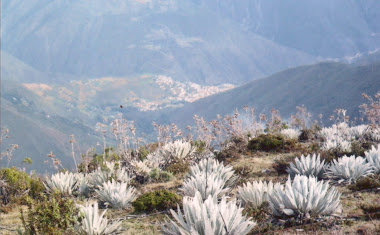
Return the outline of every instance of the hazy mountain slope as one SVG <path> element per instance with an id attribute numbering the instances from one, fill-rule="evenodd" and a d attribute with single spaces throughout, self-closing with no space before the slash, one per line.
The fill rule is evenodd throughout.
<path id="1" fill-rule="evenodd" d="M 190 1 L 115 1 L 97 0 L 90 3 L 84 0 L 74 1 L 53 1 L 39 0 L 27 1 L 17 0 L 9 2 L 2 2 L 2 49 L 43 72 L 66 73 L 84 77 L 125 76 L 133 76 L 147 73 L 171 76 L 174 80 L 195 82 L 199 84 L 242 83 L 294 66 L 311 63 L 316 60 L 306 53 L 282 46 L 246 30 L 228 18 L 219 15 Z"/>
<path id="2" fill-rule="evenodd" d="M 232 113 L 235 108 L 241 109 L 245 105 L 254 106 L 259 114 L 259 112 L 269 113 L 272 108 L 278 109 L 284 117 L 289 117 L 290 114 L 296 112 L 296 106 L 304 104 L 314 116 L 317 119 L 318 114 L 322 113 L 326 120 L 333 112 L 337 108 L 347 109 L 350 116 L 358 116 L 358 106 L 364 102 L 361 96 L 364 92 L 370 95 L 373 95 L 380 90 L 380 63 L 364 66 L 357 66 L 330 62 L 332 63 L 324 63 L 308 66 L 303 66 L 277 73 L 269 77 L 251 82 L 235 89 L 202 99 L 166 114 L 166 118 L 171 122 L 177 122 L 185 124 L 191 123 L 194 114 L 208 118 L 215 118 L 216 114 L 224 115 Z"/>
<path id="3" fill-rule="evenodd" d="M 1 79 L 3 80 L 7 79 L 7 80 L 23 82 L 37 82 L 43 80 L 48 80 L 48 78 L 45 74 L 38 71 L 37 70 L 5 52 L 1 51 Z"/>
<path id="4" fill-rule="evenodd" d="M 360 1 L 350 0 L 318 0 L 300 1 L 292 0 L 288 1 L 278 0 L 195 0 L 210 9 L 225 17 L 231 18 L 238 22 L 246 29 L 280 44 L 300 50 L 316 56 L 331 57 L 338 57 L 354 55 L 358 52 L 362 52 L 372 50 L 380 47 L 380 1 L 374 0 L 364 0 Z"/>
<path id="5" fill-rule="evenodd" d="M 72 165 L 72 159 L 70 159 L 71 148 L 69 143 L 70 135 L 74 134 L 80 149 L 76 146 L 76 153 L 83 152 L 90 146 L 95 146 L 97 141 L 99 140 L 91 126 L 87 126 L 85 121 L 78 122 L 78 120 L 68 119 L 56 114 L 55 109 L 60 109 L 57 107 L 52 107 L 45 101 L 20 85 L 16 83 L 8 81 L 2 81 L 1 92 L 1 127 L 9 129 L 11 138 L 7 141 L 10 143 L 18 144 L 19 148 L 14 153 L 13 165 L 19 165 L 22 160 L 26 157 L 31 157 L 34 163 L 32 168 L 42 172 L 48 167 L 42 163 L 47 159 L 47 154 L 52 150 L 55 155 L 61 159 L 64 166 L 68 166 Z M 3 151 L 6 146 L 2 146 Z M 77 115 L 79 119 L 82 116 Z"/>

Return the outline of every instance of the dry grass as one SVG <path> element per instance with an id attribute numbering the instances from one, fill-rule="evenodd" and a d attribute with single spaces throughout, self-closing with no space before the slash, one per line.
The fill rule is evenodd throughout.
<path id="1" fill-rule="evenodd" d="M 148 192 L 150 192 L 156 190 L 164 189 L 171 190 L 175 190 L 179 188 L 182 184 L 182 180 L 178 179 L 174 179 L 174 180 L 168 182 L 156 183 L 152 183 L 144 185 L 139 189 L 139 192 L 142 194 Z"/>
<path id="2" fill-rule="evenodd" d="M 16 231 L 18 228 L 22 227 L 22 222 L 20 216 L 20 211 L 21 207 L 25 212 L 27 210 L 27 206 L 16 206 L 12 208 L 12 210 L 7 213 L 0 213 L 0 234 L 17 234 Z"/>
<path id="3" fill-rule="evenodd" d="M 163 214 L 157 214 L 153 215 L 140 218 L 128 219 L 127 220 L 123 222 L 122 226 L 124 230 L 122 234 L 128 234 L 132 235 L 137 234 L 151 235 L 155 234 L 159 234 L 160 228 L 163 223 L 164 223 L 166 216 Z"/>

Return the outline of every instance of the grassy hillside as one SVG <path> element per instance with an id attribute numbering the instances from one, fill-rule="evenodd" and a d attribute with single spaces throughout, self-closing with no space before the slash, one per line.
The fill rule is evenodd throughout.
<path id="1" fill-rule="evenodd" d="M 170 121 L 175 122 L 186 121 L 186 123 L 192 122 L 192 116 L 195 114 L 209 118 L 215 118 L 216 114 L 226 115 L 233 112 L 235 108 L 241 109 L 243 106 L 247 105 L 255 107 L 257 112 L 269 113 L 272 108 L 278 109 L 283 116 L 289 117 L 291 113 L 296 112 L 296 106 L 305 105 L 317 120 L 318 114 L 323 114 L 326 121 L 336 108 L 342 108 L 348 110 L 348 115 L 358 117 L 359 113 L 358 106 L 364 102 L 361 95 L 365 93 L 373 95 L 380 90 L 380 63 L 361 66 L 329 62 L 307 66 L 303 66 L 277 73 L 269 77 L 254 81 L 232 90 L 202 99 L 187 105 L 183 108 L 171 112 L 166 116 Z"/>

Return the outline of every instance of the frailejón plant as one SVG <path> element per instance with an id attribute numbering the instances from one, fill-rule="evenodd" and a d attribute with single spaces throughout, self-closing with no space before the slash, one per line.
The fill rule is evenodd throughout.
<path id="1" fill-rule="evenodd" d="M 58 191 L 64 195 L 72 195 L 74 191 L 78 188 L 79 184 L 78 180 L 80 178 L 77 174 L 69 172 L 61 172 L 53 175 L 52 175 L 50 179 L 48 178 L 46 179 L 46 183 L 44 183 L 44 185 L 48 193 L 53 193 L 54 191 Z"/>
<path id="2" fill-rule="evenodd" d="M 181 189 L 186 196 L 194 196 L 197 191 L 199 191 L 203 199 L 207 199 L 209 195 L 217 197 L 221 197 L 230 190 L 230 187 L 237 178 L 234 174 L 234 171 L 231 166 L 224 166 L 223 164 L 212 158 L 208 158 L 202 160 L 198 163 L 192 166 L 189 172 L 184 181 L 183 185 Z"/>
<path id="3" fill-rule="evenodd" d="M 188 174 L 187 177 L 194 177 L 201 174 L 203 172 L 211 173 L 215 173 L 217 175 L 224 181 L 227 186 L 231 186 L 235 181 L 237 177 L 234 173 L 232 166 L 224 166 L 224 165 L 213 158 L 207 158 L 203 159 L 198 163 L 191 166 Z"/>
<path id="4" fill-rule="evenodd" d="M 127 183 L 120 183 L 112 180 L 104 183 L 103 184 L 99 190 L 95 190 L 101 201 L 105 202 L 105 205 L 109 206 L 116 209 L 124 209 L 128 207 L 131 201 L 133 201 L 136 197 L 136 192 L 134 188 L 133 187 L 129 187 L 128 188 Z"/>
<path id="5" fill-rule="evenodd" d="M 232 235 L 243 235 L 249 233 L 256 224 L 256 223 L 242 215 L 243 208 L 236 205 L 236 201 L 234 200 L 227 202 L 226 197 L 222 198 L 219 204 L 216 199 L 210 196 L 204 201 L 199 192 L 198 191 L 194 197 L 183 197 L 183 214 L 178 205 L 178 213 L 171 209 L 171 213 L 175 220 L 169 220 L 163 228 L 163 234 L 179 234 L 188 235 L 192 234 L 207 235 L 223 235 L 227 234 Z"/>
<path id="6" fill-rule="evenodd" d="M 107 210 L 104 210 L 103 213 L 99 214 L 98 204 L 96 202 L 93 204 L 88 204 L 84 206 L 79 205 L 81 213 L 83 217 L 81 223 L 78 227 L 78 231 L 80 234 L 97 235 L 101 235 L 116 234 L 120 231 L 121 221 L 116 221 L 112 223 L 109 223 L 108 219 L 103 216 Z"/>
<path id="7" fill-rule="evenodd" d="M 203 171 L 198 174 L 199 175 L 189 177 L 184 180 L 181 190 L 185 196 L 193 197 L 198 191 L 204 200 L 210 196 L 217 197 L 221 197 L 226 193 L 230 191 L 230 187 L 227 186 L 224 179 L 216 173 L 212 173 Z"/>
<path id="8" fill-rule="evenodd" d="M 299 137 L 301 133 L 299 130 L 293 129 L 282 129 L 280 133 L 284 138 L 289 139 L 293 139 L 298 140 Z"/>
<path id="9" fill-rule="evenodd" d="M 269 196 L 269 204 L 272 211 L 275 216 L 284 217 L 295 217 L 299 219 L 312 218 L 316 218 L 322 216 L 332 215 L 338 212 L 340 208 L 340 194 L 335 187 L 330 187 L 328 182 L 318 181 L 314 176 L 304 176 L 296 175 L 292 183 L 290 176 L 284 186 L 279 184 L 275 184 L 272 192 Z"/>
<path id="10" fill-rule="evenodd" d="M 374 172 L 373 171 L 371 164 L 367 163 L 365 158 L 361 157 L 356 157 L 353 155 L 349 157 L 345 155 L 337 160 L 335 158 L 330 165 L 326 170 L 326 175 L 331 179 L 340 183 L 346 183 L 348 184 L 355 183 L 359 178 L 370 175 Z"/>
<path id="11" fill-rule="evenodd" d="M 321 178 L 324 172 L 325 165 L 324 160 L 320 162 L 320 155 L 313 154 L 312 157 L 310 154 L 305 157 L 304 155 L 301 155 L 301 157 L 295 159 L 295 163 L 290 163 L 290 166 L 286 169 L 287 173 L 291 175 L 293 177 L 298 174 L 301 175 L 310 176 L 314 176 L 318 178 Z"/>
<path id="12" fill-rule="evenodd" d="M 191 143 L 184 141 L 180 140 L 176 140 L 176 141 L 169 143 L 163 146 L 163 152 L 170 155 L 170 157 L 171 157 L 178 160 L 183 160 L 187 158 L 191 158 L 191 157 L 195 151 L 195 147 L 192 146 Z"/>
<path id="13" fill-rule="evenodd" d="M 380 174 L 380 143 L 379 145 L 378 143 L 377 148 L 374 146 L 372 146 L 371 150 L 365 152 L 365 155 L 367 160 L 372 166 L 375 172 L 376 173 Z"/>
<path id="14" fill-rule="evenodd" d="M 243 184 L 243 187 L 238 186 L 238 192 L 237 196 L 244 206 L 248 206 L 254 208 L 258 208 L 263 203 L 268 201 L 268 195 L 272 193 L 273 187 L 273 182 L 253 181 L 252 183 L 248 182 L 247 184 Z"/>
<path id="15" fill-rule="evenodd" d="M 89 181 L 92 186 L 96 188 L 102 187 L 103 183 L 104 183 L 113 179 L 119 182 L 122 182 L 129 183 L 130 179 L 130 177 L 126 168 L 122 167 L 120 167 L 120 163 L 117 163 L 119 167 L 117 167 L 115 162 L 105 162 L 105 166 L 102 170 L 101 166 L 89 175 Z"/>

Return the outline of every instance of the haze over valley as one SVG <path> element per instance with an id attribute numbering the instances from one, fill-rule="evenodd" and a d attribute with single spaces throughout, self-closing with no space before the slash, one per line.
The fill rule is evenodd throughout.
<path id="1" fill-rule="evenodd" d="M 209 119 L 215 118 L 217 114 L 230 114 L 246 105 L 254 106 L 258 112 L 268 113 L 274 107 L 286 118 L 300 105 L 306 105 L 315 118 L 322 112 L 326 121 L 336 108 L 346 108 L 351 116 L 359 116 L 358 106 L 362 103 L 361 93 L 373 95 L 379 90 L 380 6 L 379 1 L 291 1 L 287 4 L 280 0 L 268 1 L 197 0 L 143 1 L 132 0 L 124 1 L 96 0 L 87 5 L 87 1 L 44 0 L 22 1 L 1 1 L 1 125 L 11 131 L 9 142 L 18 143 L 20 148 L 15 152 L 13 164 L 18 165 L 26 156 L 36 160 L 30 168 L 42 169 L 39 163 L 51 151 L 62 157 L 64 164 L 70 164 L 66 156 L 71 152 L 69 140 L 72 133 L 78 142 L 78 151 L 82 153 L 102 139 L 94 128 L 98 122 L 108 124 L 122 113 L 126 119 L 134 121 L 139 134 L 148 135 L 153 131 L 152 122 L 164 124 L 175 123 L 179 126 L 193 125 L 193 115 L 197 114 Z M 334 93 L 336 87 L 340 87 L 339 92 Z M 322 88 L 325 92 L 320 99 Z"/>

